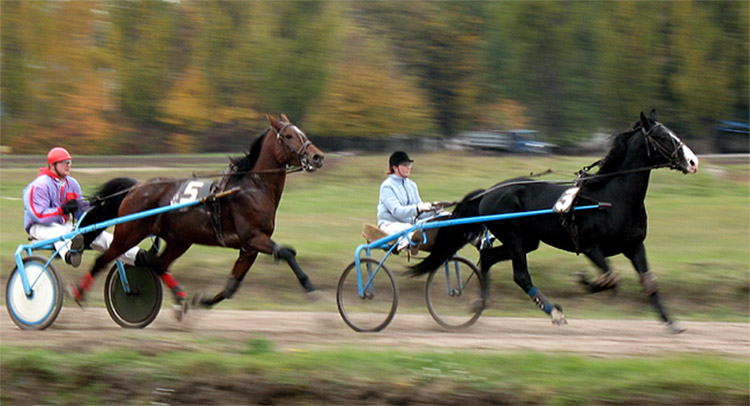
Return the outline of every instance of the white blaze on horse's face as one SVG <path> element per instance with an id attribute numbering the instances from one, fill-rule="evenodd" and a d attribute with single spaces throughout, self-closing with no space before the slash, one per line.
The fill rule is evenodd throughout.
<path id="1" fill-rule="evenodd" d="M 292 124 L 291 126 L 290 124 L 290 129 L 299 137 L 305 137 L 306 139 L 306 136 L 297 126 Z"/>
<path id="2" fill-rule="evenodd" d="M 305 133 L 294 124 L 288 123 L 281 131 L 277 131 L 278 137 L 282 137 L 281 133 L 286 129 L 290 130 L 292 134 L 288 134 L 284 137 L 287 139 L 292 140 L 296 139 L 299 143 L 299 147 L 294 147 L 288 144 L 284 141 L 283 143 L 293 151 L 297 156 L 299 160 L 299 166 L 308 172 L 312 172 L 322 167 L 324 156 L 322 152 L 316 147 L 312 143 L 308 138 Z"/>
<path id="3" fill-rule="evenodd" d="M 673 138 L 677 145 L 681 145 L 681 149 L 686 165 L 682 172 L 689 173 L 696 173 L 698 169 L 699 163 L 699 159 L 690 148 L 686 145 L 670 130 L 668 130 L 669 135 Z"/>

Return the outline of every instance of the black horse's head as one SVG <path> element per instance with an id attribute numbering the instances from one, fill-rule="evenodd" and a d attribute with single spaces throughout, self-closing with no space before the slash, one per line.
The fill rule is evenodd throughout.
<path id="1" fill-rule="evenodd" d="M 699 160 L 692 150 L 679 139 L 672 130 L 657 121 L 655 110 L 652 110 L 647 118 L 642 111 L 640 115 L 640 125 L 641 131 L 645 138 L 648 156 L 652 164 L 656 165 L 669 164 L 670 168 L 679 170 L 686 174 L 691 173 L 696 173 L 699 165 Z"/>
<path id="2" fill-rule="evenodd" d="M 307 135 L 289 120 L 286 115 L 282 113 L 279 121 L 269 114 L 267 116 L 275 133 L 282 147 L 283 153 L 288 165 L 300 167 L 309 172 L 314 171 L 322 167 L 324 158 L 324 153 L 319 149 L 308 139 Z"/>

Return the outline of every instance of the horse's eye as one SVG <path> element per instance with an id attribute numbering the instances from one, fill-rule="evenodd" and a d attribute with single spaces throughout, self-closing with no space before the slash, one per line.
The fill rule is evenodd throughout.
<path id="1" fill-rule="evenodd" d="M 289 134 L 285 136 L 287 139 L 291 139 L 292 137 L 292 135 L 289 135 Z"/>

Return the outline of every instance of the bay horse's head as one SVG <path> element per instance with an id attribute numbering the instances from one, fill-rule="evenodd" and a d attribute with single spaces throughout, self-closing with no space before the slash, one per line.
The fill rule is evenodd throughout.
<path id="1" fill-rule="evenodd" d="M 313 144 L 308 138 L 306 134 L 295 125 L 290 122 L 286 115 L 282 113 L 279 121 L 268 113 L 267 116 L 271 124 L 271 135 L 275 135 L 280 144 L 284 160 L 287 165 L 300 167 L 309 172 L 314 171 L 322 167 L 324 158 L 324 153 Z"/>
<path id="2" fill-rule="evenodd" d="M 652 110 L 648 118 L 642 111 L 640 115 L 640 121 L 641 131 L 645 138 L 647 151 L 649 157 L 653 165 L 668 164 L 671 169 L 681 170 L 685 174 L 697 172 L 699 164 L 699 159 L 688 146 L 677 137 L 674 132 L 661 123 L 657 121 L 655 110 Z"/>

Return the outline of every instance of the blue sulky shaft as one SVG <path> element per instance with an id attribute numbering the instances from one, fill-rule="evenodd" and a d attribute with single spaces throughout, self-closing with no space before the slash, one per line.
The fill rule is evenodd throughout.
<path id="1" fill-rule="evenodd" d="M 115 225 L 175 210 L 203 203 L 209 198 L 218 198 L 237 191 L 233 189 L 220 194 L 208 196 L 200 199 L 156 208 L 131 214 L 81 228 L 77 228 L 70 232 L 55 238 L 38 241 L 31 244 L 22 244 L 18 246 L 14 254 L 17 266 L 19 270 L 24 270 L 22 254 L 25 250 L 30 256 L 33 250 L 49 246 L 58 241 L 69 239 L 77 235 L 99 230 Z M 25 271 L 19 272 L 26 295 L 31 295 L 31 286 L 29 282 Z M 51 256 L 47 264 L 52 261 L 56 253 Z"/>
<path id="2" fill-rule="evenodd" d="M 363 244 L 357 247 L 354 257 L 358 257 L 362 249 L 369 249 L 378 248 L 386 245 L 390 242 L 408 234 L 417 229 L 422 230 L 468 224 L 488 222 L 516 218 L 555 213 L 552 208 L 522 212 L 506 213 L 447 220 L 419 223 L 399 233 L 387 236 L 368 244 Z M 573 208 L 574 211 L 597 209 L 603 207 L 599 205 L 587 205 Z"/>
<path id="3" fill-rule="evenodd" d="M 388 243 L 403 237 L 407 238 L 408 234 L 415 230 L 425 230 L 467 224 L 480 223 L 510 219 L 555 213 L 553 209 L 547 209 L 535 210 L 522 212 L 506 213 L 462 218 L 419 223 L 399 233 L 387 236 L 367 244 L 362 244 L 357 247 L 355 251 L 355 262 L 359 279 L 360 257 L 362 250 L 366 250 L 366 254 L 369 258 L 371 249 L 382 248 L 388 248 Z M 598 204 L 573 207 L 574 211 L 597 209 L 609 206 L 606 204 Z M 364 290 L 369 289 L 373 276 L 372 274 L 365 285 L 359 280 L 360 296 L 363 295 Z M 388 251 L 385 258 L 379 263 L 382 264 L 395 247 L 395 243 Z"/>

